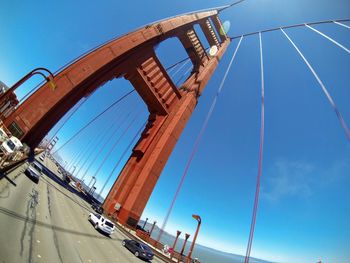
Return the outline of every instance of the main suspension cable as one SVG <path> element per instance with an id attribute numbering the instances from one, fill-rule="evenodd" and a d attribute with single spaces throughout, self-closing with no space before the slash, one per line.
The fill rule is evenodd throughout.
<path id="1" fill-rule="evenodd" d="M 260 139 L 259 153 L 258 168 L 258 172 L 257 177 L 255 194 L 253 210 L 252 219 L 250 228 L 250 232 L 248 242 L 245 259 L 245 263 L 249 263 L 252 245 L 254 234 L 257 213 L 259 201 L 260 186 L 262 171 L 263 156 L 264 136 L 264 125 L 265 121 L 264 106 L 264 66 L 263 61 L 262 40 L 261 33 L 259 33 L 260 60 L 261 76 L 261 116 Z"/>
<path id="2" fill-rule="evenodd" d="M 167 224 L 168 220 L 173 208 L 181 188 L 187 175 L 192 162 L 195 155 L 198 149 L 200 142 L 205 131 L 216 104 L 226 79 L 229 71 L 242 41 L 243 37 L 241 37 L 236 48 L 222 80 L 220 84 L 217 92 L 213 100 L 204 122 L 198 135 L 196 139 L 189 158 L 186 165 L 178 186 L 177 187 L 176 191 L 169 208 L 168 210 L 157 239 L 159 241 L 162 235 Z"/>
<path id="3" fill-rule="evenodd" d="M 301 57 L 312 73 L 321 87 L 328 100 L 335 112 L 338 118 L 347 138 L 350 142 L 350 132 L 344 119 L 330 94 L 322 81 L 314 69 L 306 58 L 300 50 L 293 41 L 283 29 L 281 28 L 282 33 L 283 33 L 296 50 Z"/>

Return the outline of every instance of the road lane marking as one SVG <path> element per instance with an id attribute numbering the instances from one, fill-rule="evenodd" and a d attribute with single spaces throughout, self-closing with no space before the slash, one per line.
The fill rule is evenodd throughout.
<path id="1" fill-rule="evenodd" d="M 36 256 L 39 258 L 41 258 L 41 255 L 39 254 Z"/>
<path id="2" fill-rule="evenodd" d="M 36 240 L 37 243 L 40 243 L 40 240 Z"/>

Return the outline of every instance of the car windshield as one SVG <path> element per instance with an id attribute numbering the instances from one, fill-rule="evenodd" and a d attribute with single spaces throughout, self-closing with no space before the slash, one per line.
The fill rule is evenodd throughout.
<path id="1" fill-rule="evenodd" d="M 110 227 L 113 228 L 114 226 L 114 224 L 108 221 L 106 221 L 105 224 Z"/>
<path id="2" fill-rule="evenodd" d="M 94 215 L 99 219 L 101 218 L 101 215 L 97 214 Z"/>
<path id="3" fill-rule="evenodd" d="M 139 243 L 141 244 L 140 245 L 143 250 L 148 252 L 152 252 L 150 248 L 144 244 Z"/>
<path id="4" fill-rule="evenodd" d="M 14 143 L 10 140 L 7 142 L 8 147 L 12 150 L 14 150 L 15 146 L 16 147 Z"/>
<path id="5" fill-rule="evenodd" d="M 42 168 L 41 166 L 34 162 L 32 165 L 34 168 L 40 171 Z"/>

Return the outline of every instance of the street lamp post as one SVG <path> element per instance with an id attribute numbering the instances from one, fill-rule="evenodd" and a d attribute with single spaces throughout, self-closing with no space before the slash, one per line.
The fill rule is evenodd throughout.
<path id="1" fill-rule="evenodd" d="M 198 236 L 198 234 L 201 224 L 201 217 L 198 215 L 192 215 L 193 218 L 197 220 L 198 223 L 196 231 L 194 236 L 193 241 L 191 245 L 190 250 L 188 255 L 188 259 L 187 262 L 190 262 L 191 260 L 191 256 L 193 251 L 197 236 Z"/>
<path id="2" fill-rule="evenodd" d="M 149 233 L 149 235 L 150 237 L 152 233 L 157 222 L 158 221 L 154 221 L 154 222 L 151 229 Z"/>
<path id="3" fill-rule="evenodd" d="M 181 234 L 181 231 L 177 230 L 176 238 L 175 238 L 172 248 L 173 250 L 172 255 L 174 253 L 176 244 L 177 244 L 178 239 Z"/>
<path id="4" fill-rule="evenodd" d="M 53 81 L 54 77 L 54 75 L 48 69 L 44 68 L 37 68 L 33 70 L 32 70 L 17 82 L 10 88 L 4 93 L 0 95 L 0 105 L 2 105 L 7 99 L 9 95 L 13 93 L 16 89 L 26 81 L 33 76 L 38 74 L 44 77 L 44 78 L 49 84 L 52 88 L 53 89 L 55 89 L 55 85 Z M 47 76 L 43 73 L 40 71 L 44 71 L 48 73 L 48 76 Z"/>
<path id="5" fill-rule="evenodd" d="M 147 223 L 148 219 L 147 217 L 142 228 L 143 228 L 144 231 L 145 229 L 145 227 Z"/>
<path id="6" fill-rule="evenodd" d="M 191 235 L 186 233 L 185 236 L 185 238 L 182 249 L 181 250 L 180 254 L 183 255 L 185 247 L 186 244 L 188 239 L 190 236 Z"/>

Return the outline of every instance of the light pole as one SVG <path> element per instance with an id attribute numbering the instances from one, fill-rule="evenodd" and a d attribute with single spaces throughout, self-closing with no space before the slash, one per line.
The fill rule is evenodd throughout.
<path id="1" fill-rule="evenodd" d="M 151 229 L 149 233 L 149 235 L 150 237 L 152 233 L 157 222 L 158 221 L 154 221 L 154 222 Z"/>
<path id="2" fill-rule="evenodd" d="M 180 254 L 183 255 L 185 247 L 186 244 L 188 239 L 190 236 L 191 235 L 186 233 L 185 236 L 185 238 L 183 246 L 181 250 Z"/>
<path id="3" fill-rule="evenodd" d="M 10 88 L 4 93 L 0 95 L 0 105 L 1 105 L 6 101 L 7 97 L 11 94 L 21 85 L 26 81 L 33 76 L 38 74 L 44 77 L 44 78 L 49 84 L 52 89 L 55 89 L 55 83 L 53 82 L 54 76 L 48 69 L 44 68 L 35 68 L 35 69 L 31 71 L 22 78 L 17 82 Z M 49 74 L 47 76 L 43 73 L 40 71 L 44 71 Z"/>
<path id="4" fill-rule="evenodd" d="M 197 220 L 198 223 L 196 231 L 192 242 L 188 256 L 188 258 L 187 262 L 190 262 L 191 260 L 191 256 L 193 251 L 197 236 L 198 236 L 198 234 L 201 224 L 201 217 L 198 215 L 192 215 L 193 218 Z"/>
<path id="5" fill-rule="evenodd" d="M 144 231 L 145 229 L 145 227 L 147 223 L 148 219 L 147 217 L 142 228 L 143 228 Z"/>
<path id="6" fill-rule="evenodd" d="M 177 230 L 177 232 L 175 240 L 172 247 L 173 248 L 173 252 L 172 255 L 174 253 L 176 244 L 180 235 L 181 235 L 181 231 Z"/>

